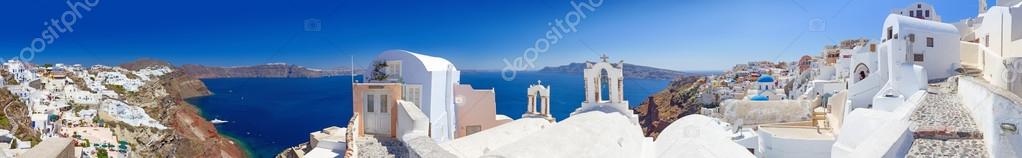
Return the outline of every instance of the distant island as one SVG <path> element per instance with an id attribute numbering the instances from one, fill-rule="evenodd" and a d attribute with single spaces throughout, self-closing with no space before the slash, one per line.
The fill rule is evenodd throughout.
<path id="1" fill-rule="evenodd" d="M 354 74 L 361 74 L 365 69 L 357 68 L 353 70 L 350 68 L 318 69 L 308 68 L 292 64 L 280 63 L 269 63 L 260 65 L 227 67 L 209 66 L 193 64 L 185 64 L 179 67 L 183 72 L 199 79 L 220 78 L 312 78 L 350 75 L 354 70 Z M 625 63 L 624 75 L 629 78 L 640 79 L 673 80 L 685 76 L 702 76 L 719 74 L 721 72 L 701 71 L 685 72 L 646 66 Z M 585 66 L 584 63 L 571 63 L 567 65 L 552 67 L 545 67 L 537 72 L 562 73 L 581 74 Z M 500 70 L 470 69 L 465 69 L 464 72 L 497 72 Z M 123 65 L 121 66 L 130 69 L 131 65 Z M 144 59 L 140 63 L 146 63 Z"/>
<path id="2" fill-rule="evenodd" d="M 703 76 L 699 74 L 665 69 L 652 67 L 648 66 L 637 65 L 625 63 L 623 70 L 624 70 L 623 74 L 626 78 L 635 79 L 647 79 L 668 80 L 672 80 L 680 77 L 687 76 Z M 538 71 L 540 72 L 567 73 L 573 73 L 582 74 L 585 67 L 585 63 L 571 63 L 567 65 L 558 66 L 554 67 L 546 67 Z"/>
<path id="3" fill-rule="evenodd" d="M 270 63 L 261 65 L 234 67 L 220 67 L 189 64 L 182 65 L 180 69 L 187 74 L 191 75 L 196 78 L 204 79 L 211 78 L 312 78 L 350 75 L 352 70 L 351 68 L 346 68 L 324 69 L 326 70 L 308 68 L 291 64 L 281 63 Z M 357 74 L 361 73 L 361 69 L 354 69 L 355 73 Z"/>

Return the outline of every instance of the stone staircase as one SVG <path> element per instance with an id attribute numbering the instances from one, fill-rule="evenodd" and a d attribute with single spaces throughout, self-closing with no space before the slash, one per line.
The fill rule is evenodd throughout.
<path id="1" fill-rule="evenodd" d="M 364 158 L 407 158 L 409 154 L 408 150 L 404 143 L 396 139 L 392 138 L 382 137 L 377 137 L 369 135 L 358 139 L 355 142 L 359 152 L 357 157 Z"/>
<path id="2" fill-rule="evenodd" d="M 818 128 L 822 128 L 827 129 L 825 128 L 830 128 L 830 125 L 826 115 L 827 115 L 827 111 L 826 108 L 822 107 L 816 107 L 818 108 L 814 108 L 812 113 L 811 120 L 812 125 Z"/>
<path id="3" fill-rule="evenodd" d="M 965 76 L 978 77 L 982 77 L 983 73 L 982 75 L 983 70 L 980 69 L 976 66 L 971 65 L 967 65 L 963 64 L 962 66 L 963 67 L 956 70 L 957 71 L 962 75 Z"/>
<path id="4" fill-rule="evenodd" d="M 907 157 L 988 157 L 982 133 L 978 128 L 975 121 L 961 102 L 960 98 L 951 87 L 944 86 L 931 86 L 929 92 L 911 115 L 909 119 L 911 123 L 909 129 L 913 134 L 914 140 Z"/>

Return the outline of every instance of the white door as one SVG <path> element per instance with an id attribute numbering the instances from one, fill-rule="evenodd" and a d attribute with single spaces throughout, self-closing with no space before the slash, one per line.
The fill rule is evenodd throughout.
<path id="1" fill-rule="evenodd" d="M 390 122 L 391 124 L 390 115 L 391 109 L 389 103 L 390 98 L 386 93 L 378 92 L 370 92 L 365 94 L 364 99 L 363 111 L 365 124 L 366 133 L 377 134 L 381 134 L 385 135 L 390 134 Z"/>

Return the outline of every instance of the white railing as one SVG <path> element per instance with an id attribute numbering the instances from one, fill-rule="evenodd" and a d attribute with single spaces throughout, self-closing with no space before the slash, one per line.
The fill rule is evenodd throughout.
<path id="1" fill-rule="evenodd" d="M 429 119 L 413 102 L 403 101 L 398 101 L 398 108 L 397 133 L 400 140 L 404 143 L 409 153 L 408 157 L 414 158 L 425 157 L 456 157 L 453 154 L 445 150 L 430 138 L 430 124 Z"/>
<path id="2" fill-rule="evenodd" d="M 979 50 L 981 53 L 982 59 L 981 63 L 983 71 L 983 78 L 987 81 L 996 86 L 1001 87 L 1007 87 L 1008 85 L 1004 75 L 1007 70 L 1004 64 L 1004 58 L 999 55 L 998 52 L 993 51 L 986 47 L 979 46 Z"/>
<path id="3" fill-rule="evenodd" d="M 877 71 L 872 73 L 868 76 L 862 80 L 849 87 L 848 92 L 848 97 L 851 102 L 848 106 L 850 108 L 845 111 L 849 113 L 852 109 L 859 108 L 865 108 L 872 103 L 874 94 L 877 94 L 887 80 L 887 78 L 885 78 L 887 71 Z"/>
<path id="4" fill-rule="evenodd" d="M 991 157 L 1018 157 L 1022 156 L 1019 152 L 1022 151 L 1022 137 L 1016 129 L 1012 129 L 1022 124 L 1022 117 L 1018 113 L 1022 113 L 1022 98 L 1004 89 L 979 81 L 967 77 L 963 77 L 958 80 L 958 93 L 962 100 L 962 104 L 967 108 L 969 113 L 976 122 L 977 127 L 983 134 L 984 141 L 988 146 L 988 151 Z"/>
<path id="5" fill-rule="evenodd" d="M 848 91 L 841 91 L 829 97 L 828 104 L 828 110 L 830 114 L 834 117 L 833 122 L 831 122 L 832 126 L 839 128 L 843 120 L 845 113 L 845 109 L 849 95 L 848 96 Z"/>
<path id="6" fill-rule="evenodd" d="M 414 103 L 402 100 L 398 102 L 398 109 L 397 132 L 397 136 L 400 140 L 404 141 L 408 139 L 413 138 L 417 136 L 429 136 L 429 130 L 430 126 L 429 119 Z"/>

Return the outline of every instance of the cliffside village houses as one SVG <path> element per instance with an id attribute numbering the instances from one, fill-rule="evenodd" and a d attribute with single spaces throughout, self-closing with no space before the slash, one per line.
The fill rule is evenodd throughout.
<path id="1" fill-rule="evenodd" d="M 0 129 L 0 157 L 95 157 L 100 150 L 109 151 L 109 157 L 127 157 L 132 152 L 125 140 L 121 139 L 97 117 L 103 116 L 133 126 L 147 128 L 166 129 L 167 127 L 150 117 L 141 107 L 125 103 L 121 94 L 138 92 L 142 86 L 149 82 L 154 82 L 159 77 L 172 71 L 171 67 L 151 67 L 133 71 L 122 68 L 97 65 L 88 68 L 78 64 L 72 65 L 58 64 L 42 66 L 16 60 L 8 60 L 3 65 L 4 76 L 3 80 L 5 89 L 28 107 L 22 112 L 10 107 L 12 103 L 2 107 L 13 129 Z M 40 134 L 39 138 L 16 138 L 15 131 L 22 128 L 27 128 Z M 30 124 L 23 127 L 9 119 L 13 117 L 30 117 Z M 42 141 L 40 142 L 29 142 L 33 139 Z"/>

